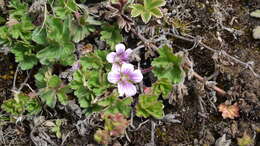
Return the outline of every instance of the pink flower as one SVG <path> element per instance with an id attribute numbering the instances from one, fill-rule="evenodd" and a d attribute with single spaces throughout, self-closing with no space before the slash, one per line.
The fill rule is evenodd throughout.
<path id="1" fill-rule="evenodd" d="M 143 76 L 140 70 L 134 70 L 134 66 L 131 64 L 124 63 L 123 65 L 122 63 L 121 69 L 115 69 L 110 72 L 109 71 L 108 77 L 108 81 L 112 83 L 117 84 L 118 88 L 119 95 L 121 96 L 126 95 L 128 98 L 128 96 L 132 96 L 136 94 L 137 90 L 134 84 L 132 83 L 137 83 L 142 81 L 143 77 Z"/>
<path id="2" fill-rule="evenodd" d="M 125 50 L 126 48 L 124 44 L 120 43 L 121 44 L 118 44 L 115 46 L 116 50 L 116 52 L 112 52 L 108 54 L 106 58 L 108 62 L 113 64 L 112 69 L 113 70 L 115 68 L 119 69 L 123 63 L 127 63 L 129 59 L 129 57 L 132 52 L 132 50 L 130 49 Z"/>

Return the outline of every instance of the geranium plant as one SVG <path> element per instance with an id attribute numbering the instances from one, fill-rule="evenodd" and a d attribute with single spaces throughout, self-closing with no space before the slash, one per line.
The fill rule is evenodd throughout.
<path id="1" fill-rule="evenodd" d="M 143 76 L 140 70 L 135 70 L 133 65 L 128 63 L 128 58 L 132 51 L 129 49 L 128 48 L 125 52 L 125 47 L 123 44 L 120 44 L 116 45 L 116 52 L 117 53 L 113 52 L 107 55 L 107 60 L 111 63 L 113 63 L 112 71 L 108 73 L 108 80 L 110 83 L 117 84 L 118 88 L 118 91 L 120 96 L 124 96 L 124 95 L 128 97 L 130 96 L 134 96 L 137 92 L 137 90 L 133 83 L 138 83 L 142 81 L 143 77 Z"/>

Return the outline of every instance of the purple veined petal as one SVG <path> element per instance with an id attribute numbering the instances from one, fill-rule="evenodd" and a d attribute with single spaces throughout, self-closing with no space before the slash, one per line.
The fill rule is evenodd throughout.
<path id="1" fill-rule="evenodd" d="M 110 63 L 114 63 L 115 59 L 117 54 L 114 52 L 109 53 L 106 57 L 107 61 Z"/>
<path id="2" fill-rule="evenodd" d="M 112 65 L 112 69 L 110 69 L 114 72 L 120 72 L 121 66 L 121 65 L 117 63 L 113 63 Z"/>
<path id="3" fill-rule="evenodd" d="M 136 88 L 132 83 L 126 82 L 119 82 L 118 85 L 118 91 L 120 96 L 123 96 L 124 94 L 128 97 L 130 96 L 134 96 L 137 92 Z"/>
<path id="4" fill-rule="evenodd" d="M 121 43 L 120 43 L 115 46 L 116 50 L 116 54 L 121 54 L 125 52 L 125 45 Z"/>
<path id="5" fill-rule="evenodd" d="M 110 83 L 112 83 L 116 84 L 120 79 L 120 73 L 115 71 L 111 71 L 110 73 L 109 71 L 107 78 Z"/>
<path id="6" fill-rule="evenodd" d="M 122 57 L 121 55 L 122 60 L 127 61 L 129 60 L 129 57 L 133 51 L 134 50 L 128 49 L 123 53 Z"/>
<path id="7" fill-rule="evenodd" d="M 124 91 L 124 86 L 123 82 L 120 82 L 116 85 L 118 86 L 118 90 L 119 96 L 124 96 L 125 92 L 124 93 L 125 89 Z"/>
<path id="8" fill-rule="evenodd" d="M 130 80 L 136 83 L 141 82 L 143 78 L 143 76 L 140 70 L 136 70 L 129 75 Z"/>
<path id="9" fill-rule="evenodd" d="M 125 52 L 125 57 L 127 57 L 128 58 L 133 51 L 132 49 L 127 49 Z"/>
<path id="10" fill-rule="evenodd" d="M 124 63 L 123 63 L 121 67 L 121 72 L 125 74 L 129 74 L 133 72 L 134 70 L 134 66 L 132 64 Z"/>

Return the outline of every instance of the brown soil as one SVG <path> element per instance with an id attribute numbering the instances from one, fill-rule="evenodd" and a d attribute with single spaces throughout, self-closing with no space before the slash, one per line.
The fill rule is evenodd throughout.
<path id="1" fill-rule="evenodd" d="M 157 125 L 155 129 L 155 144 L 159 146 L 192 145 L 214 145 L 216 140 L 226 133 L 228 139 L 232 140 L 232 145 L 237 145 L 237 139 L 242 137 L 245 132 L 251 137 L 255 136 L 254 145 L 260 145 L 260 136 L 259 132 L 260 124 L 260 80 L 255 78 L 249 70 L 235 63 L 232 66 L 220 64 L 219 68 L 216 68 L 216 64 L 212 58 L 213 53 L 205 49 L 197 47 L 189 53 L 195 63 L 194 70 L 204 77 L 208 77 L 218 70 L 219 74 L 214 78 L 218 86 L 232 94 L 230 97 L 214 96 L 214 91 L 202 87 L 202 84 L 194 79 L 186 82 L 189 90 L 189 95 L 184 97 L 183 104 L 166 105 L 165 111 L 166 115 L 172 113 L 180 115 L 175 118 L 181 121 L 181 123 L 161 123 L 160 125 L 158 121 L 154 120 Z M 217 50 L 223 50 L 245 62 L 252 61 L 255 63 L 255 71 L 260 75 L 260 52 L 259 47 L 260 41 L 252 38 L 252 30 L 256 25 L 260 25 L 260 19 L 256 19 L 249 17 L 250 12 L 260 7 L 260 2 L 256 0 L 218 0 L 221 11 L 224 14 L 223 25 L 229 28 L 240 30 L 245 33 L 240 36 L 234 37 L 233 33 L 227 31 L 216 24 L 218 20 L 213 14 L 216 3 L 212 0 L 191 0 L 185 5 L 185 0 L 177 0 L 184 5 L 184 9 L 189 10 L 191 17 L 183 18 L 182 21 L 188 22 L 191 30 L 187 33 L 193 36 L 200 36 L 205 44 Z M 16 67 L 13 56 L 5 56 L 1 55 L 0 58 L 0 103 L 4 100 L 10 98 L 13 77 Z M 131 141 L 130 145 L 142 146 L 150 142 L 151 134 L 151 125 L 149 121 L 136 131 L 127 131 L 128 135 Z M 12 142 L 15 145 L 27 145 L 32 143 L 28 138 L 29 136 L 30 126 L 23 125 L 19 126 L 9 125 L 5 125 L 0 129 L 4 132 L 13 132 L 13 137 L 19 138 L 19 144 Z M 232 103 L 238 103 L 240 110 L 240 117 L 233 120 L 223 118 L 216 108 L 219 104 L 224 102 L 228 100 Z M 70 145 L 88 145 L 85 143 L 94 143 L 93 138 L 94 129 L 92 128 L 87 136 L 81 136 L 76 132 L 72 133 L 65 144 Z M 70 131 L 74 130 L 77 131 L 74 125 L 79 120 L 62 110 L 59 112 L 56 111 L 55 116 L 49 116 L 48 119 L 57 118 L 63 118 L 67 119 L 67 123 L 62 128 L 63 131 Z M 178 46 L 190 48 L 194 45 L 181 40 L 176 40 L 172 38 L 175 44 Z M 147 119 L 134 118 L 134 124 L 137 125 Z M 126 143 L 127 139 L 124 137 L 114 141 L 122 144 Z M 25 129 L 20 136 L 13 131 L 21 128 Z M 201 98 L 205 104 L 202 109 L 199 101 Z M 62 141 L 53 138 L 55 142 L 59 143 Z M 18 84 L 22 82 L 18 79 Z M 216 102 L 212 101 L 216 97 Z M 230 23 L 233 18 L 233 24 Z"/>

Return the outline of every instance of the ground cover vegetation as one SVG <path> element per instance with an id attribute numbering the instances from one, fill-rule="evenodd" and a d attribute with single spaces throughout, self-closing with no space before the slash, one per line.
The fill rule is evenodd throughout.
<path id="1" fill-rule="evenodd" d="M 218 1 L 196 0 L 10 0 L 0 0 L 0 106 L 0 145 L 84 145 L 205 145 L 228 146 L 232 145 L 247 146 L 259 145 L 260 139 L 260 74 L 259 26 L 260 22 L 257 7 L 258 1 L 251 0 Z"/>

